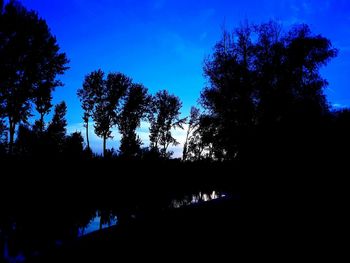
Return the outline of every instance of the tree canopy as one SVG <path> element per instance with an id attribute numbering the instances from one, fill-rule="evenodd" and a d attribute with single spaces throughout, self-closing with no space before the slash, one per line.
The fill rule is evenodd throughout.
<path id="1" fill-rule="evenodd" d="M 136 129 L 140 127 L 142 120 L 145 120 L 149 112 L 149 106 L 152 98 L 148 94 L 148 90 L 143 85 L 139 84 L 132 84 L 127 91 L 126 97 L 120 114 L 117 121 L 119 129 L 121 136 L 120 154 L 124 157 L 129 159 L 134 157 L 140 156 L 141 152 L 142 141 L 136 133 Z"/>
<path id="2" fill-rule="evenodd" d="M 149 117 L 150 125 L 150 133 L 151 149 L 157 152 L 159 152 L 162 157 L 167 157 L 173 153 L 167 152 L 169 145 L 178 145 L 179 143 L 172 135 L 171 129 L 176 128 L 183 128 L 183 124 L 185 123 L 185 119 L 180 119 L 180 111 L 182 104 L 179 98 L 174 95 L 169 94 L 165 89 L 156 93 L 152 99 L 151 110 Z"/>
<path id="3" fill-rule="evenodd" d="M 319 69 L 337 55 L 337 50 L 333 48 L 329 40 L 319 35 L 313 35 L 307 25 L 294 26 L 289 32 L 284 32 L 279 24 L 274 22 L 270 22 L 262 25 L 253 26 L 246 24 L 230 33 L 224 32 L 222 40 L 216 44 L 213 55 L 207 59 L 204 68 L 204 72 L 209 82 L 209 86 L 205 87 L 201 94 L 200 104 L 206 109 L 207 118 L 211 118 L 211 123 L 215 123 L 215 128 L 211 140 L 217 151 L 217 158 L 232 160 L 240 154 L 250 139 L 246 136 L 256 127 L 296 123 L 306 123 L 312 121 L 316 121 L 329 112 L 329 108 L 324 93 L 324 89 L 327 85 L 327 81 L 322 78 Z"/>
<path id="4" fill-rule="evenodd" d="M 22 123 L 26 123 L 31 115 L 31 108 L 33 103 L 40 116 L 40 126 L 43 131 L 44 122 L 44 116 L 49 112 L 51 107 L 52 93 L 55 87 L 63 85 L 60 81 L 56 79 L 56 76 L 64 73 L 67 68 L 68 60 L 65 53 L 61 53 L 56 39 L 52 34 L 46 22 L 33 11 L 29 11 L 16 1 L 10 1 L 0 9 L 0 100 L 2 107 L 3 116 L 7 118 L 10 138 L 9 143 L 9 150 L 11 154 L 17 124 Z"/>
<path id="5" fill-rule="evenodd" d="M 98 86 L 98 88 L 95 92 L 95 109 L 93 114 L 95 133 L 99 136 L 103 138 L 103 154 L 106 155 L 106 141 L 108 138 L 112 138 L 112 129 L 117 123 L 118 117 L 120 110 L 121 100 L 125 95 L 128 89 L 131 84 L 131 79 L 121 73 L 109 73 L 106 79 L 102 79 Z"/>
<path id="6" fill-rule="evenodd" d="M 77 94 L 81 102 L 81 106 L 84 112 L 83 117 L 84 125 L 86 129 L 86 134 L 87 148 L 90 149 L 89 136 L 89 121 L 93 114 L 96 102 L 95 98 L 98 91 L 103 89 L 104 81 L 104 74 L 101 70 L 97 70 L 85 76 L 84 82 L 82 88 L 78 89 Z"/>

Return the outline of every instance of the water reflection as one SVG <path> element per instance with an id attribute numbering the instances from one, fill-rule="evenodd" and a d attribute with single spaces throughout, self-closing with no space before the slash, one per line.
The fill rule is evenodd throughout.
<path id="1" fill-rule="evenodd" d="M 23 219 L 8 225 L 7 233 L 0 231 L 0 262 L 16 262 L 23 262 L 27 257 L 38 256 L 45 250 L 60 247 L 66 242 L 82 237 L 93 232 L 120 224 L 129 220 L 133 220 L 139 217 L 143 218 L 144 214 L 148 211 L 152 211 L 152 203 L 147 201 L 141 206 L 135 206 L 131 203 L 127 209 L 108 206 L 106 205 L 102 208 L 93 207 L 70 211 L 61 210 L 53 211 L 50 218 L 55 219 L 50 221 L 54 231 L 48 235 L 45 227 L 50 224 L 38 223 L 38 219 L 43 218 L 40 209 L 34 220 L 32 215 L 27 218 L 23 215 Z M 179 208 L 185 206 L 194 205 L 226 197 L 225 193 L 214 190 L 212 191 L 200 191 L 194 194 L 188 194 L 181 197 L 172 199 L 170 198 L 160 205 L 159 209 L 169 208 L 170 209 Z M 233 196 L 229 195 L 230 199 Z M 35 233 L 35 238 L 32 234 Z"/>
<path id="2" fill-rule="evenodd" d="M 115 226 L 118 222 L 117 216 L 116 216 L 111 213 L 110 213 L 106 216 L 105 214 L 100 211 L 96 211 L 95 217 L 92 218 L 88 224 L 84 227 L 80 227 L 78 230 L 78 237 L 80 237 L 99 230 L 107 228 L 113 226 Z"/>
<path id="3" fill-rule="evenodd" d="M 226 194 L 218 192 L 214 190 L 211 192 L 200 192 L 197 194 L 193 194 L 190 196 L 186 196 L 180 199 L 174 199 L 171 201 L 170 208 L 179 208 L 184 206 L 188 206 L 188 205 L 200 203 L 218 199 L 226 197 Z"/>

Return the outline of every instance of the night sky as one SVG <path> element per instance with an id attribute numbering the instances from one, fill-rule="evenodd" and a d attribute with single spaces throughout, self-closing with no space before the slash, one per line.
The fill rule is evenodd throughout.
<path id="1" fill-rule="evenodd" d="M 339 56 L 321 71 L 330 84 L 326 91 L 330 102 L 335 107 L 350 106 L 350 94 L 347 81 L 350 74 L 350 0 L 247 0 L 243 1 L 227 0 L 70 0 L 22 0 L 23 5 L 38 12 L 47 22 L 62 49 L 70 60 L 70 68 L 62 78 L 65 86 L 57 89 L 54 95 L 54 103 L 66 100 L 68 107 L 69 132 L 83 130 L 81 117 L 82 113 L 76 91 L 81 85 L 86 74 L 99 68 L 106 72 L 119 71 L 128 75 L 136 82 L 143 83 L 153 93 L 161 89 L 166 89 L 180 97 L 183 103 L 182 115 L 188 115 L 190 107 L 196 104 L 201 90 L 205 85 L 202 68 L 204 58 L 211 53 L 214 45 L 220 39 L 222 24 L 228 29 L 235 28 L 244 20 L 254 23 L 265 22 L 272 19 L 282 22 L 285 27 L 298 23 L 307 23 L 314 33 L 321 34 L 331 40 L 334 46 L 340 50 Z M 95 151 L 100 151 L 101 145 L 91 130 L 92 146 Z M 147 127 L 139 131 L 147 147 Z M 117 148 L 118 135 L 113 142 L 109 142 L 108 146 Z M 183 133 L 177 131 L 179 140 Z"/>

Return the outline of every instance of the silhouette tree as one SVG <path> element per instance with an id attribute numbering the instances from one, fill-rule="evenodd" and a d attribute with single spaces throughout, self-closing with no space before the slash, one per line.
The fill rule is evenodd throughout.
<path id="1" fill-rule="evenodd" d="M 0 93 L 1 104 L 4 106 L 4 114 L 8 120 L 9 132 L 9 152 L 12 153 L 15 132 L 18 123 L 22 122 L 26 123 L 31 111 L 31 107 L 30 103 L 34 102 L 39 113 L 41 126 L 43 126 L 43 118 L 48 113 L 51 106 L 51 92 L 57 86 L 61 85 L 60 81 L 55 80 L 56 74 L 61 74 L 67 69 L 66 65 L 68 61 L 64 53 L 59 53 L 59 47 L 55 38 L 51 33 L 45 21 L 39 17 L 35 12 L 27 10 L 16 1 L 10 1 L 1 9 L 0 18 Z"/>
<path id="2" fill-rule="evenodd" d="M 67 111 L 67 107 L 65 102 L 64 101 L 59 104 L 55 106 L 54 114 L 52 120 L 49 124 L 49 125 L 47 129 L 47 135 L 49 139 L 51 148 L 53 152 L 53 154 L 58 154 L 63 150 L 63 146 L 65 142 L 66 136 L 66 131 L 67 121 L 65 116 Z"/>
<path id="3" fill-rule="evenodd" d="M 214 134 L 217 134 L 215 143 L 217 151 L 221 158 L 232 159 L 236 156 L 243 142 L 246 131 L 254 123 L 254 113 L 253 70 L 252 59 L 253 61 L 253 45 L 251 39 L 251 29 L 248 24 L 241 27 L 235 30 L 231 35 L 227 32 L 223 32 L 223 38 L 216 46 L 213 56 L 205 61 L 204 72 L 208 79 L 210 86 L 205 88 L 201 94 L 201 104 L 211 115 L 212 120 L 216 122 L 217 130 Z"/>
<path id="4" fill-rule="evenodd" d="M 285 45 L 283 39 L 283 35 L 282 26 L 275 22 L 271 21 L 267 23 L 254 26 L 258 36 L 258 40 L 255 46 L 255 52 L 256 56 L 254 62 L 256 69 L 257 78 L 256 79 L 256 85 L 259 86 L 258 95 L 257 116 L 260 124 L 270 125 L 280 119 L 280 116 L 284 111 L 288 98 L 289 90 L 284 88 L 284 76 L 286 73 L 283 66 L 283 57 L 285 54 Z"/>
<path id="5" fill-rule="evenodd" d="M 16 154 L 22 157 L 31 157 L 36 155 L 39 147 L 38 144 L 39 143 L 37 134 L 33 131 L 29 125 L 25 125 L 21 124 L 18 129 L 15 145 L 15 150 Z"/>
<path id="6" fill-rule="evenodd" d="M 83 87 L 78 90 L 77 94 L 81 102 L 82 108 L 84 111 L 83 119 L 84 123 L 84 127 L 86 128 L 86 134 L 87 148 L 90 149 L 89 136 L 89 121 L 93 114 L 95 103 L 96 92 L 103 89 L 104 82 L 103 77 L 104 79 L 104 74 L 102 70 L 98 70 L 91 73 L 86 76 L 83 85 Z"/>
<path id="7" fill-rule="evenodd" d="M 303 123 L 320 120 L 328 111 L 328 106 L 323 91 L 327 83 L 320 75 L 319 69 L 338 53 L 332 46 L 329 40 L 319 35 L 314 36 L 306 25 L 294 26 L 289 32 L 284 33 L 280 25 L 274 22 L 270 22 L 265 24 L 254 26 L 246 24 L 237 29 L 231 34 L 224 32 L 222 39 L 215 47 L 214 54 L 205 61 L 204 72 L 209 81 L 209 86 L 202 91 L 200 102 L 215 125 L 211 140 L 216 158 L 230 160 L 241 157 L 247 152 L 251 144 L 251 138 L 257 126 L 266 126 L 268 130 L 272 125 Z"/>
<path id="8" fill-rule="evenodd" d="M 187 130 L 186 137 L 183 149 L 183 158 L 182 158 L 184 161 L 187 160 L 188 152 L 188 145 L 191 134 L 198 128 L 200 115 L 200 111 L 198 108 L 192 107 L 191 106 L 190 116 L 188 124 L 188 128 Z"/>
<path id="9" fill-rule="evenodd" d="M 189 160 L 196 161 L 204 159 L 214 159 L 214 151 L 216 156 L 220 160 L 222 150 L 219 145 L 214 144 L 216 143 L 217 132 L 216 119 L 214 119 L 210 116 L 202 114 L 198 118 L 198 122 L 188 140 L 187 153 L 187 159 Z"/>
<path id="10" fill-rule="evenodd" d="M 84 140 L 80 132 L 75 132 L 65 138 L 65 140 L 63 150 L 63 156 L 68 159 L 77 160 L 82 159 L 84 150 L 83 145 Z"/>
<path id="11" fill-rule="evenodd" d="M 327 83 L 320 75 L 319 70 L 321 66 L 326 65 L 329 60 L 337 55 L 337 50 L 332 47 L 329 40 L 319 35 L 313 35 L 307 25 L 301 25 L 293 27 L 287 34 L 282 34 L 282 30 L 280 25 L 274 22 L 270 22 L 255 27 L 259 38 L 255 46 L 256 59 L 255 64 L 257 77 L 257 82 L 259 98 L 258 110 L 259 116 L 259 123 L 269 124 L 291 119 L 298 119 L 299 123 L 303 119 L 316 120 L 329 111 L 323 90 Z"/>
<path id="12" fill-rule="evenodd" d="M 111 129 L 117 124 L 117 120 L 120 109 L 120 104 L 121 100 L 125 95 L 127 91 L 131 84 L 131 79 L 121 73 L 111 73 L 107 75 L 107 80 L 103 81 L 103 85 L 99 85 L 98 89 L 95 92 L 95 107 L 94 111 L 93 116 L 95 123 L 95 133 L 99 136 L 103 138 L 103 155 L 106 156 L 106 141 L 108 138 L 112 138 L 111 133 L 112 133 Z"/>
<path id="13" fill-rule="evenodd" d="M 50 35 L 50 32 L 45 22 L 37 28 L 40 33 L 45 41 L 38 40 L 35 48 L 41 51 L 44 55 L 37 60 L 36 64 L 37 66 L 33 94 L 33 101 L 40 116 L 39 122 L 40 124 L 40 131 L 43 132 L 45 126 L 44 122 L 44 118 L 50 111 L 52 107 L 52 92 L 59 86 L 63 86 L 62 82 L 56 79 L 56 76 L 64 73 L 69 67 L 64 66 L 68 63 L 65 53 L 59 53 L 59 47 L 54 37 Z"/>
<path id="14" fill-rule="evenodd" d="M 321 115 L 328 113 L 329 109 L 324 93 L 324 89 L 328 84 L 328 82 L 320 76 L 320 68 L 328 63 L 333 58 L 337 55 L 337 50 L 333 48 L 330 40 L 319 35 L 312 35 L 310 28 L 306 25 L 301 25 L 293 28 L 286 37 L 286 50 L 288 62 L 286 66 L 290 79 L 290 88 L 295 95 L 294 99 L 296 105 L 292 112 L 298 115 L 299 118 L 315 118 L 317 121 Z"/>
<path id="15" fill-rule="evenodd" d="M 172 137 L 171 129 L 175 128 L 179 128 L 183 129 L 183 125 L 187 119 L 180 119 L 180 111 L 182 104 L 177 96 L 171 95 L 165 90 L 156 93 L 152 100 L 151 109 L 149 116 L 150 126 L 150 135 L 151 149 L 156 152 L 160 153 L 161 157 L 168 158 L 173 154 L 166 151 L 171 144 L 175 146 L 179 144 L 173 136 Z"/>
<path id="16" fill-rule="evenodd" d="M 42 131 L 35 125 L 31 126 L 21 124 L 18 129 L 15 145 L 15 152 L 18 156 L 26 158 L 38 158 L 43 159 L 52 158 L 54 159 L 60 156 L 77 159 L 82 158 L 83 149 L 83 139 L 80 133 L 74 133 L 69 136 L 66 136 L 66 130 L 67 122 L 65 118 L 66 110 L 66 104 L 63 102 L 55 106 L 55 112 L 51 122 L 49 124 L 48 128 Z"/>
<path id="17" fill-rule="evenodd" d="M 141 140 L 136 133 L 136 129 L 141 126 L 141 120 L 145 119 L 149 111 L 149 106 L 152 98 L 148 94 L 148 90 L 143 85 L 139 84 L 134 84 L 129 87 L 126 96 L 125 101 L 120 114 L 118 118 L 118 125 L 121 136 L 120 154 L 124 157 L 129 159 L 134 158 L 140 155 L 141 148 L 140 147 L 142 144 Z"/>

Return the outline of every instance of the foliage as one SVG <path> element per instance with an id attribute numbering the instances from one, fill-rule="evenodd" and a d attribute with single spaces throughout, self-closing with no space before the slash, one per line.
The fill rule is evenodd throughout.
<path id="1" fill-rule="evenodd" d="M 189 151 L 189 140 L 193 138 L 194 134 L 198 128 L 199 127 L 200 115 L 200 111 L 198 108 L 192 107 L 191 108 L 190 115 L 188 123 L 187 122 L 188 127 L 186 135 L 186 137 L 183 149 L 183 156 L 182 158 L 184 161 L 187 160 Z"/>
<path id="2" fill-rule="evenodd" d="M 89 137 L 89 121 L 93 114 L 94 109 L 96 102 L 95 100 L 96 92 L 103 89 L 104 81 L 104 74 L 102 70 L 97 70 L 85 76 L 84 82 L 82 88 L 78 89 L 77 94 L 80 100 L 82 108 L 84 112 L 83 117 L 84 125 L 86 129 L 87 148 L 90 148 Z"/>
<path id="3" fill-rule="evenodd" d="M 171 95 L 165 90 L 156 93 L 152 100 L 151 107 L 151 111 L 149 115 L 150 127 L 150 135 L 151 149 L 160 153 L 161 157 L 165 158 L 169 158 L 172 154 L 171 152 L 167 152 L 169 146 L 172 145 L 176 146 L 180 143 L 172 136 L 171 129 L 175 128 L 179 128 L 183 129 L 183 124 L 185 123 L 185 119 L 180 119 L 180 111 L 182 104 L 179 98 L 173 95 Z"/>
<path id="4" fill-rule="evenodd" d="M 121 156 L 129 159 L 134 157 L 140 156 L 141 150 L 142 141 L 136 133 L 136 129 L 140 127 L 141 121 L 145 119 L 149 111 L 149 106 L 152 98 L 148 94 L 148 90 L 143 85 L 137 84 L 132 84 L 129 88 L 127 92 L 125 100 L 120 114 L 118 118 L 118 126 L 122 137 L 121 139 L 120 152 Z"/>
<path id="5" fill-rule="evenodd" d="M 125 95 L 128 89 L 131 84 L 131 79 L 121 73 L 109 73 L 106 80 L 103 80 L 103 84 L 98 86 L 98 88 L 95 92 L 95 107 L 93 115 L 95 132 L 97 135 L 103 138 L 103 150 L 104 156 L 106 153 L 106 141 L 108 138 L 112 138 L 112 128 L 117 124 L 119 112 L 121 111 L 120 107 L 121 103 L 121 100 Z"/>
<path id="6" fill-rule="evenodd" d="M 313 35 L 308 26 L 302 25 L 294 27 L 284 34 L 280 25 L 274 22 L 271 22 L 257 26 L 243 25 L 231 34 L 224 32 L 222 40 L 215 47 L 213 55 L 207 59 L 204 68 L 205 75 L 210 83 L 201 93 L 201 104 L 206 110 L 206 114 L 216 126 L 211 139 L 216 158 L 230 160 L 241 157 L 251 141 L 251 135 L 258 126 L 270 127 L 277 125 L 297 123 L 304 124 L 310 121 L 318 121 L 329 112 L 328 107 L 323 90 L 327 83 L 320 75 L 319 70 L 332 58 L 336 56 L 337 50 L 332 47 L 329 40 L 319 35 Z"/>
<path id="7" fill-rule="evenodd" d="M 63 154 L 64 158 L 74 160 L 80 160 L 84 158 L 84 153 L 83 144 L 84 140 L 80 132 L 75 132 L 70 135 L 66 136 L 63 148 Z"/>
<path id="8" fill-rule="evenodd" d="M 9 145 L 9 152 L 12 153 L 12 148 L 17 124 L 22 123 L 26 123 L 31 115 L 31 103 L 35 104 L 36 108 L 40 115 L 41 131 L 43 128 L 43 117 L 50 111 L 52 98 L 51 94 L 55 87 L 63 85 L 60 81 L 56 80 L 56 75 L 61 74 L 67 69 L 66 65 L 68 61 L 65 54 L 59 52 L 59 47 L 55 38 L 51 33 L 45 21 L 38 16 L 34 11 L 28 11 L 16 1 L 10 1 L 5 5 L 0 14 L 0 103 L 3 107 L 3 114 L 8 120 L 10 138 Z"/>

